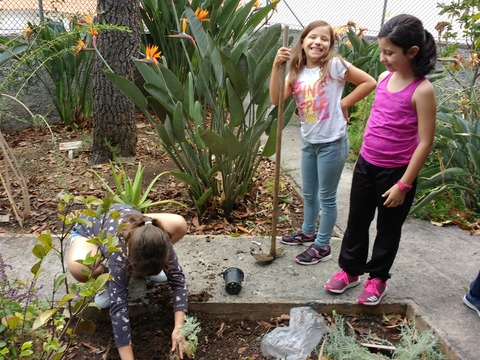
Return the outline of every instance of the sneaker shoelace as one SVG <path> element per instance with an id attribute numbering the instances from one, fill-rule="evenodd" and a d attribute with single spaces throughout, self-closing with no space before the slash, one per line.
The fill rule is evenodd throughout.
<path id="1" fill-rule="evenodd" d="M 365 287 L 365 291 L 369 293 L 371 293 L 378 297 L 380 296 L 380 294 L 377 287 L 377 283 L 376 281 L 372 279 L 368 279 L 366 282 Z"/>
<path id="2" fill-rule="evenodd" d="M 346 284 L 349 284 L 350 282 L 348 278 L 348 274 L 344 271 L 340 271 L 333 275 L 333 279 L 337 281 L 341 281 Z"/>

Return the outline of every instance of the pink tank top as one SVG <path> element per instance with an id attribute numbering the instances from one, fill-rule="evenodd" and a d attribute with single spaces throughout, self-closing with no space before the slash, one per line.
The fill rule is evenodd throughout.
<path id="1" fill-rule="evenodd" d="M 360 154 L 367 161 L 376 166 L 387 168 L 395 168 L 404 166 L 408 164 L 419 142 L 418 137 L 418 120 L 415 108 L 412 104 L 412 95 L 418 85 L 426 79 L 426 77 L 416 78 L 408 85 L 403 89 L 394 93 L 388 91 L 387 84 L 393 73 L 389 73 L 377 86 L 375 98 L 367 124 Z"/>

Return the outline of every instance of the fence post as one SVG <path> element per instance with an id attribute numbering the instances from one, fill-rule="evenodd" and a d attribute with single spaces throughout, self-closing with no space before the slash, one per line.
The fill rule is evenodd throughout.
<path id="1" fill-rule="evenodd" d="M 43 1 L 42 0 L 38 0 L 39 12 L 39 16 L 41 22 L 42 20 L 43 22 L 44 18 Z"/>
<path id="2" fill-rule="evenodd" d="M 379 27 L 383 27 L 385 20 L 387 6 L 388 0 L 384 0 L 384 3 L 382 15 L 381 26 Z"/>

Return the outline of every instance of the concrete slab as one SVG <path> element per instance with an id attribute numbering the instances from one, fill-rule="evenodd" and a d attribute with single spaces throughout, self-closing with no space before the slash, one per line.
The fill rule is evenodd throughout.
<path id="1" fill-rule="evenodd" d="M 324 304 L 355 307 L 356 296 L 361 292 L 361 285 L 338 296 L 326 292 L 323 287 L 326 280 L 339 269 L 337 261 L 341 242 L 340 238 L 332 239 L 332 260 L 312 266 L 301 266 L 294 263 L 293 258 L 305 248 L 298 246 L 286 246 L 284 253 L 270 264 L 259 263 L 251 256 L 250 251 L 268 253 L 270 246 L 270 238 L 237 238 L 225 236 L 187 236 L 174 246 L 186 276 L 190 293 L 199 293 L 205 290 L 213 296 L 206 304 L 217 306 L 221 304 L 238 304 L 239 311 L 246 313 L 245 304 L 265 303 L 274 305 L 283 304 Z M 399 252 L 391 272 L 393 277 L 389 281 L 389 294 L 382 300 L 382 304 L 394 304 L 412 301 L 418 304 L 417 314 L 430 319 L 435 329 L 446 341 L 448 346 L 458 359 L 475 360 L 480 359 L 480 318 L 463 304 L 462 299 L 465 289 L 476 276 L 480 266 L 480 237 L 473 237 L 456 227 L 437 227 L 419 219 L 408 219 L 404 227 Z M 0 239 L 0 250 L 5 263 L 14 266 L 9 274 L 24 279 L 31 276 L 29 270 L 36 260 L 30 252 L 36 242 L 35 237 L 28 235 L 2 235 Z M 282 174 L 288 174 L 299 188 L 300 180 L 299 156 L 300 142 L 298 127 L 288 126 L 282 135 Z M 339 189 L 339 214 L 337 222 L 337 229 L 340 236 L 343 232 L 348 214 L 349 193 L 352 171 L 352 165 L 346 165 Z M 226 293 L 222 272 L 229 267 L 239 267 L 245 274 L 241 292 L 233 296 Z M 57 258 L 52 257 L 45 264 L 45 269 L 39 280 L 44 287 L 39 291 L 46 296 L 50 295 L 52 279 L 61 269 Z M 144 296 L 146 289 L 145 282 L 137 280 L 131 284 L 131 300 Z M 372 225 L 372 240 L 375 229 Z"/>

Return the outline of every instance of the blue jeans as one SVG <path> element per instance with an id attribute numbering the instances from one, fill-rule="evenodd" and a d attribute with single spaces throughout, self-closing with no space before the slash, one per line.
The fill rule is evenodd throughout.
<path id="1" fill-rule="evenodd" d="M 470 287 L 470 291 L 471 295 L 477 298 L 480 298 L 480 271 L 476 278 L 471 284 Z"/>
<path id="2" fill-rule="evenodd" d="M 311 144 L 302 139 L 301 171 L 302 177 L 302 193 L 304 201 L 304 219 L 302 227 L 302 231 L 306 234 L 313 234 L 316 229 L 318 216 L 321 209 L 321 215 L 319 227 L 315 241 L 318 246 L 324 247 L 330 244 L 331 237 L 338 213 L 337 204 L 337 189 L 349 150 L 348 134 L 342 138 L 334 142 L 317 144 Z"/>

